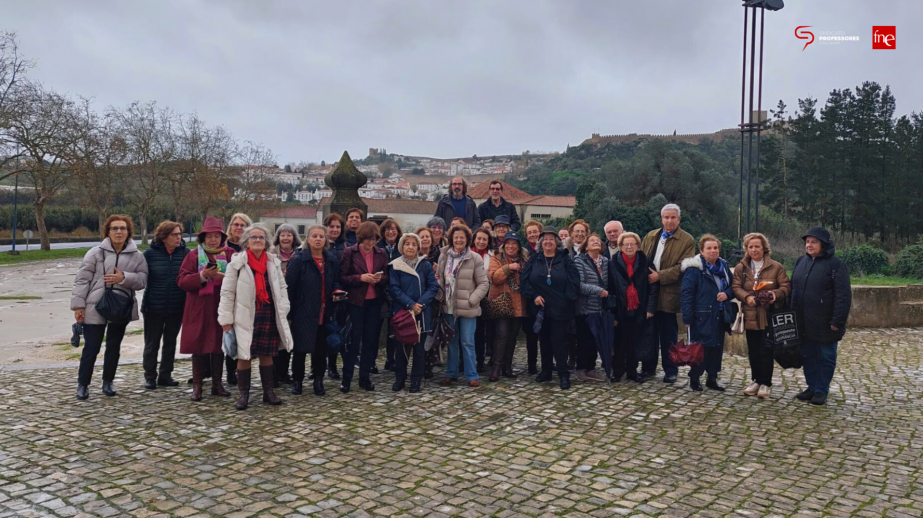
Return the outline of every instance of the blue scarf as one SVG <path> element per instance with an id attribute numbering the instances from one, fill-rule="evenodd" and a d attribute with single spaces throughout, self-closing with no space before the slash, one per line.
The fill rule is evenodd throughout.
<path id="1" fill-rule="evenodd" d="M 723 292 L 727 290 L 728 286 L 725 267 L 726 262 L 720 256 L 714 265 L 707 262 L 703 256 L 702 261 L 707 269 L 718 281 L 719 290 Z M 719 302 L 719 308 L 723 310 L 723 302 Z"/>
<path id="2" fill-rule="evenodd" d="M 668 232 L 664 230 L 662 230 L 661 234 L 661 238 L 662 240 L 666 240 L 670 238 L 674 235 L 675 231 L 671 232 Z"/>

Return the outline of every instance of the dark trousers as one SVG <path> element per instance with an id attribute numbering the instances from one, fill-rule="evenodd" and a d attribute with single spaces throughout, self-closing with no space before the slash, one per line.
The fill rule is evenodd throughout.
<path id="1" fill-rule="evenodd" d="M 588 324 L 586 315 L 579 315 L 575 317 L 577 329 L 577 344 L 578 349 L 576 359 L 576 370 L 595 370 L 598 351 L 595 337 L 592 333 Z"/>
<path id="2" fill-rule="evenodd" d="M 476 362 L 479 368 L 484 365 L 488 341 L 489 339 L 488 334 L 494 334 L 492 333 L 488 333 L 488 328 L 492 326 L 493 321 L 482 316 L 476 318 L 475 343 Z"/>
<path id="3" fill-rule="evenodd" d="M 567 365 L 570 321 L 560 320 L 553 320 L 545 317 L 541 331 L 539 335 L 541 355 L 541 368 L 542 372 L 551 373 L 554 363 L 560 376 L 564 376 L 568 375 L 568 369 Z"/>
<path id="4" fill-rule="evenodd" d="M 105 337 L 106 344 L 104 356 L 103 382 L 113 382 L 120 356 L 120 346 L 126 330 L 127 324 L 107 323 L 109 324 L 84 324 L 84 331 L 85 344 L 81 357 L 78 373 L 78 384 L 86 386 L 90 384 L 95 363 Z"/>
<path id="5" fill-rule="evenodd" d="M 380 331 L 381 312 L 382 302 L 376 299 L 366 300 L 362 306 L 350 305 L 349 309 L 352 326 L 352 336 L 345 351 L 343 373 L 343 382 L 352 380 L 357 355 L 360 359 L 359 372 L 360 379 L 370 377 L 370 372 L 377 356 Z"/>
<path id="6" fill-rule="evenodd" d="M 526 336 L 526 341 L 528 365 L 530 369 L 536 366 L 538 358 L 539 342 L 539 334 L 533 332 L 535 321 L 534 317 L 528 317 L 523 324 Z"/>
<path id="7" fill-rule="evenodd" d="M 499 367 L 503 369 L 512 370 L 512 365 L 516 342 L 524 319 L 515 317 L 513 318 L 505 318 L 492 321 L 494 325 L 494 340 L 493 353 L 491 357 L 491 366 Z"/>
<path id="8" fill-rule="evenodd" d="M 667 312 L 657 311 L 654 316 L 661 357 L 662 366 L 665 375 L 678 375 L 678 367 L 670 360 L 669 351 L 670 348 L 677 340 L 678 327 L 676 314 Z M 642 370 L 652 373 L 656 371 L 656 365 L 657 361 L 655 357 L 651 362 L 645 362 L 642 366 Z"/>
<path id="9" fill-rule="evenodd" d="M 311 355 L 311 368 L 315 380 L 322 380 L 326 370 L 326 364 L 328 355 L 326 341 L 327 331 L 324 325 L 318 326 L 314 346 L 314 351 Z M 303 382 L 305 377 L 307 357 L 308 353 L 300 352 L 293 350 L 291 354 L 292 376 L 293 381 Z"/>
<path id="10" fill-rule="evenodd" d="M 412 383 L 416 383 L 421 382 L 423 378 L 425 357 L 425 350 L 424 346 L 428 333 L 423 333 L 419 342 L 410 348 L 410 357 L 407 353 L 408 348 L 399 342 L 397 343 L 394 360 L 395 364 L 394 372 L 396 381 L 404 381 L 407 377 L 408 362 L 412 356 L 412 363 L 410 377 Z"/>
<path id="11" fill-rule="evenodd" d="M 233 376 L 236 376 L 237 366 L 237 361 L 231 356 L 225 356 L 225 364 L 226 372 L 229 379 Z"/>
<path id="12" fill-rule="evenodd" d="M 289 366 L 292 354 L 288 351 L 285 350 L 281 347 L 277 355 L 273 360 L 274 376 L 274 381 L 283 381 L 289 379 Z"/>
<path id="13" fill-rule="evenodd" d="M 619 380 L 624 375 L 627 369 L 627 361 L 625 356 L 625 352 L 621 346 L 620 338 L 621 332 L 620 328 L 616 326 L 613 338 L 612 349 L 612 379 Z"/>
<path id="14" fill-rule="evenodd" d="M 177 339 L 182 323 L 183 314 L 165 315 L 153 313 L 144 313 L 144 338 L 143 363 L 145 380 L 158 380 L 158 372 L 157 365 L 158 353 L 161 349 L 161 339 L 163 343 L 159 373 L 159 379 L 164 380 L 170 379 L 173 371 Z"/>
<path id="15" fill-rule="evenodd" d="M 707 373 L 709 378 L 717 378 L 718 374 L 721 370 L 723 354 L 723 339 L 721 345 L 717 346 L 704 346 L 704 362 L 690 368 L 689 375 L 690 379 L 699 380 L 703 372 Z"/>
<path id="16" fill-rule="evenodd" d="M 638 373 L 638 362 L 636 358 L 636 345 L 637 341 L 642 335 L 641 330 L 645 322 L 638 322 L 633 319 L 627 318 L 619 321 L 618 332 L 615 339 L 618 343 L 616 350 L 620 351 L 623 361 L 624 372 L 631 378 L 635 378 Z"/>
<path id="17" fill-rule="evenodd" d="M 804 359 L 804 373 L 808 388 L 816 393 L 825 395 L 829 394 L 829 387 L 835 371 L 837 358 L 838 341 L 832 344 L 823 344 L 805 339 L 801 348 Z"/>
<path id="18" fill-rule="evenodd" d="M 750 368 L 751 372 L 751 380 L 761 385 L 772 386 L 772 381 L 774 366 L 774 358 L 772 348 L 766 346 L 765 342 L 766 330 L 746 330 L 746 336 Z"/>

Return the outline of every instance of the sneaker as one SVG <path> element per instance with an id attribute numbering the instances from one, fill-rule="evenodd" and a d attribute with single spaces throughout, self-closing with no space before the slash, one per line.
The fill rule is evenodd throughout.
<path id="1" fill-rule="evenodd" d="M 761 399 L 764 399 L 769 397 L 771 393 L 771 387 L 764 385 L 760 385 L 759 388 L 757 396 Z"/>
<path id="2" fill-rule="evenodd" d="M 596 369 L 586 371 L 585 375 L 586 379 L 592 381 L 603 382 L 607 381 L 606 376 L 602 373 L 598 372 Z M 617 382 L 617 377 L 616 380 Z"/>
<path id="3" fill-rule="evenodd" d="M 588 380 L 587 376 L 586 371 L 582 370 L 577 370 L 576 372 L 576 376 L 577 380 L 583 382 Z"/>
<path id="4" fill-rule="evenodd" d="M 761 387 L 759 384 L 753 381 L 744 389 L 743 394 L 750 396 L 757 394 Z"/>
<path id="5" fill-rule="evenodd" d="M 801 401 L 810 401 L 814 397 L 815 393 L 812 389 L 806 389 L 800 393 L 795 396 L 795 398 Z"/>
<path id="6" fill-rule="evenodd" d="M 809 402 L 814 405 L 825 405 L 827 401 L 827 394 L 815 393 Z"/>

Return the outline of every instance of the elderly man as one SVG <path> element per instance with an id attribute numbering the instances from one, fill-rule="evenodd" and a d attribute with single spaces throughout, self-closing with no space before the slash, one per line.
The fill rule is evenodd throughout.
<path id="1" fill-rule="evenodd" d="M 475 229 L 479 227 L 481 222 L 477 207 L 473 199 L 467 195 L 467 182 L 460 177 L 456 177 L 451 180 L 449 193 L 443 196 L 437 204 L 436 210 L 434 216 L 442 218 L 445 221 L 450 222 L 457 217 L 463 218 L 469 228 Z"/>
<path id="2" fill-rule="evenodd" d="M 661 211 L 662 227 L 647 234 L 642 242 L 642 250 L 647 257 L 651 258 L 654 265 L 648 277 L 650 283 L 660 282 L 657 311 L 654 316 L 664 373 L 663 383 L 675 383 L 679 368 L 669 359 L 669 347 L 677 341 L 678 322 L 677 315 L 680 311 L 682 275 L 681 264 L 684 259 L 694 257 L 695 253 L 695 240 L 691 235 L 679 228 L 681 217 L 680 206 L 671 203 L 664 206 Z M 651 362 L 642 363 L 641 377 L 653 376 L 656 370 L 656 358 Z"/>
<path id="3" fill-rule="evenodd" d="M 606 258 L 611 260 L 614 255 L 618 253 L 619 249 L 618 244 L 618 238 L 624 231 L 622 223 L 618 221 L 610 221 L 604 225 L 604 232 L 606 237 L 607 243 L 606 247 L 603 252 Z"/>
<path id="4" fill-rule="evenodd" d="M 478 207 L 479 216 L 481 220 L 492 219 L 496 220 L 499 216 L 505 216 L 508 220 L 511 231 L 518 233 L 521 225 L 520 218 L 516 209 L 515 205 L 506 200 L 502 197 L 503 185 L 499 180 L 492 180 L 489 185 L 489 191 L 490 197 Z M 499 232 L 495 234 L 499 237 L 505 236 Z"/>
<path id="5" fill-rule="evenodd" d="M 797 395 L 796 399 L 818 405 L 826 404 L 830 385 L 836 367 L 838 343 L 844 335 L 851 305 L 851 286 L 848 268 L 835 254 L 835 247 L 828 231 L 822 227 L 813 227 L 804 236 L 806 255 L 799 258 L 795 265 L 792 276 L 792 307 L 796 309 L 803 324 L 804 335 L 801 349 L 804 360 L 804 375 L 808 388 Z"/>

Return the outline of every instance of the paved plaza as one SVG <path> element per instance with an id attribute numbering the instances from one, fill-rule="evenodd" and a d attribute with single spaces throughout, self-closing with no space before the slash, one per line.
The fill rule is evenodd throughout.
<path id="1" fill-rule="evenodd" d="M 684 374 L 676 385 L 575 383 L 570 391 L 561 391 L 555 383 L 537 385 L 530 377 L 484 384 L 480 388 L 425 386 L 422 394 L 391 393 L 391 375 L 374 375 L 377 391 L 340 394 L 330 381 L 326 398 L 277 391 L 286 402 L 279 408 L 260 404 L 257 380 L 250 410 L 235 412 L 232 399 L 207 396 L 201 404 L 188 401 L 189 386 L 145 392 L 140 364 L 121 367 L 116 381 L 119 397 L 107 398 L 100 393 L 100 368 L 95 374 L 89 402 L 74 399 L 76 369 L 0 370 L 0 517 L 67 516 L 199 517 L 298 516 L 501 516 L 923 516 L 923 330 L 852 330 L 840 347 L 840 361 L 827 407 L 817 407 L 791 399 L 804 385 L 800 371 L 777 374 L 771 399 L 762 401 L 740 394 L 748 375 L 745 358 L 726 356 L 722 380 L 730 389 L 725 393 L 689 391 Z M 178 363 L 177 380 L 189 377 L 189 362 Z"/>

